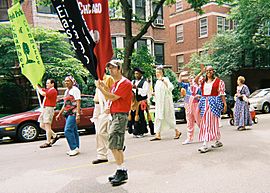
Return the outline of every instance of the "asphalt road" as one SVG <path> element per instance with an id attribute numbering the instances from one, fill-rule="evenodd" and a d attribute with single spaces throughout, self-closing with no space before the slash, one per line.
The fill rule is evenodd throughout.
<path id="1" fill-rule="evenodd" d="M 110 162 L 98 165 L 92 165 L 91 162 L 96 157 L 95 148 L 95 135 L 87 135 L 81 136 L 81 153 L 75 157 L 69 157 L 66 155 L 67 147 L 67 141 L 62 137 L 52 148 L 40 149 L 39 145 L 45 141 L 40 141 L 29 143 L 0 143 L 0 193 L 121 193 L 127 192 L 132 193 L 270 193 L 270 114 L 266 115 L 258 115 L 259 119 L 259 123 L 253 126 L 252 130 L 240 131 L 236 131 L 236 128 L 229 125 L 229 119 L 222 119 L 223 128 L 221 127 L 223 147 L 219 149 L 211 151 L 205 154 L 200 154 L 197 150 L 201 144 L 196 142 L 185 146 L 180 143 L 184 140 L 186 135 L 185 124 L 177 124 L 183 134 L 179 140 L 173 140 L 174 131 L 168 131 L 162 134 L 162 140 L 152 142 L 148 141 L 153 137 L 149 135 L 143 138 L 134 138 L 130 135 L 126 133 L 126 142 L 127 148 L 125 152 L 126 162 L 125 164 L 128 169 L 129 179 L 127 183 L 117 187 L 113 187 L 107 182 L 107 177 L 114 173 L 116 167 L 111 154 L 109 155 Z M 196 139 L 198 132 L 198 128 L 196 131 Z"/>

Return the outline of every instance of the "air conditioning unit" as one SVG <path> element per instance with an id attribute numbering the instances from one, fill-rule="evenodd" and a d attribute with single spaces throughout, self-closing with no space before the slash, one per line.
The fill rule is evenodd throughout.
<path id="1" fill-rule="evenodd" d="M 156 25 L 164 25 L 164 20 L 162 19 L 156 19 L 154 23 Z"/>

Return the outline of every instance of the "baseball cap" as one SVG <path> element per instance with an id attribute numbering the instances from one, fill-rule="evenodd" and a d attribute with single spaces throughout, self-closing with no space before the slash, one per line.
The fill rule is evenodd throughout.
<path id="1" fill-rule="evenodd" d="M 122 61 L 120 60 L 113 59 L 115 60 L 111 60 L 111 61 L 107 63 L 106 67 L 109 67 L 111 65 L 115 67 L 119 67 L 122 68 Z"/>

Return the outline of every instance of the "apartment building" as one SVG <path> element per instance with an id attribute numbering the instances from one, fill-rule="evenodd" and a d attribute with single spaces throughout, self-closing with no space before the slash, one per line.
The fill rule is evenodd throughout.
<path id="1" fill-rule="evenodd" d="M 233 22 L 227 19 L 230 7 L 226 5 L 219 6 L 218 4 L 213 1 L 202 7 L 204 14 L 200 15 L 194 11 L 188 3 L 184 0 L 176 0 L 176 4 L 172 6 L 168 6 L 166 7 L 168 14 L 166 18 L 168 21 L 166 28 L 168 28 L 170 40 L 165 49 L 170 51 L 167 57 L 168 63 L 172 64 L 174 72 L 178 72 L 182 70 L 185 63 L 186 65 L 190 60 L 192 54 L 197 53 L 199 54 L 203 52 L 203 44 L 210 40 L 213 36 L 219 32 L 233 28 Z"/>

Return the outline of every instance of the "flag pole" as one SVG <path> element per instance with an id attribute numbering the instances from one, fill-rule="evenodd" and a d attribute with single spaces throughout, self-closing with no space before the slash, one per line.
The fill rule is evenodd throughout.
<path id="1" fill-rule="evenodd" d="M 40 107 L 43 108 L 43 106 L 41 102 L 40 94 L 39 93 L 37 88 L 36 91 L 37 94 Z"/>

